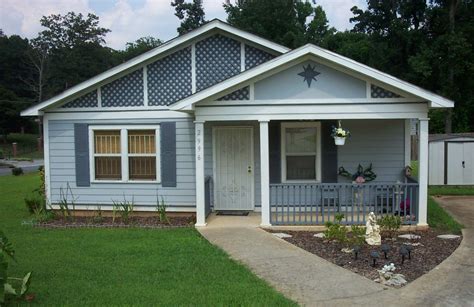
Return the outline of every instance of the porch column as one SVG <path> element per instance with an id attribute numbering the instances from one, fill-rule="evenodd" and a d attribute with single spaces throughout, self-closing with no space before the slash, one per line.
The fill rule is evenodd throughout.
<path id="1" fill-rule="evenodd" d="M 196 222 L 195 226 L 198 227 L 206 226 L 205 205 L 205 188 L 204 165 L 204 121 L 195 121 L 195 162 L 196 198 Z"/>
<path id="2" fill-rule="evenodd" d="M 261 188 L 261 226 L 271 226 L 270 221 L 270 190 L 269 183 L 270 185 L 269 174 L 269 137 L 268 120 L 259 120 L 260 130 L 260 160 Z"/>
<path id="3" fill-rule="evenodd" d="M 419 140 L 419 154 L 418 158 L 419 168 L 419 189 L 418 202 L 419 206 L 418 213 L 418 225 L 427 225 L 427 212 L 428 190 L 428 136 L 429 132 L 428 127 L 429 118 L 419 119 L 419 126 L 418 130 Z"/>

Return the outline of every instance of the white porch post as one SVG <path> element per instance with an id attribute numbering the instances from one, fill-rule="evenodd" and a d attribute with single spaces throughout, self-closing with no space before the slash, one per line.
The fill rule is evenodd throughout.
<path id="1" fill-rule="evenodd" d="M 270 190 L 269 183 L 270 185 L 269 174 L 269 137 L 268 120 L 259 121 L 260 129 L 260 151 L 261 185 L 261 226 L 270 226 Z"/>
<path id="2" fill-rule="evenodd" d="M 205 205 L 205 189 L 204 166 L 204 121 L 195 121 L 195 164 L 196 172 L 195 170 L 196 190 L 196 222 L 195 226 L 198 227 L 206 226 Z"/>
<path id="3" fill-rule="evenodd" d="M 421 118 L 419 121 L 418 136 L 419 134 L 419 155 L 418 159 L 419 163 L 419 191 L 418 202 L 419 206 L 418 213 L 418 225 L 427 225 L 427 219 L 428 185 L 428 134 L 429 132 L 428 127 L 428 123 L 429 119 L 425 118 Z"/>

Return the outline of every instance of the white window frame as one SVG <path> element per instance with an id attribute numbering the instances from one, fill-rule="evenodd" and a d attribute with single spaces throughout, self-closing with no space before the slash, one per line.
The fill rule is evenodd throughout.
<path id="1" fill-rule="evenodd" d="M 161 158 L 160 135 L 160 125 L 125 125 L 127 126 L 119 125 L 93 125 L 89 127 L 89 156 L 90 176 L 92 184 L 93 183 L 161 183 Z M 148 154 L 128 154 L 128 130 L 155 130 L 156 163 L 156 180 L 137 180 L 129 179 L 129 157 L 150 156 L 155 156 Z M 95 174 L 95 161 L 94 157 L 98 156 L 94 151 L 94 132 L 99 130 L 119 130 L 121 143 L 120 149 L 121 153 L 115 155 L 121 157 L 121 162 L 122 180 L 104 180 L 96 179 Z M 114 154 L 104 154 L 104 156 L 114 156 Z"/>
<path id="2" fill-rule="evenodd" d="M 321 122 L 281 122 L 281 131 L 280 135 L 281 145 L 281 173 L 282 183 L 298 182 L 299 183 L 321 183 Z M 286 149 L 286 128 L 316 128 L 316 151 L 314 154 L 316 155 L 315 168 L 316 180 L 288 180 L 287 178 L 286 163 L 287 165 L 286 158 L 287 154 Z M 290 153 L 290 155 L 295 155 L 299 156 L 308 155 L 313 155 L 313 153 Z"/>

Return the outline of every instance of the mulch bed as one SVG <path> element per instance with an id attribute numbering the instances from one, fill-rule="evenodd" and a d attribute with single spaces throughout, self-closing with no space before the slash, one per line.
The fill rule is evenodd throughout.
<path id="1" fill-rule="evenodd" d="M 153 216 L 147 217 L 140 217 L 136 216 L 129 219 L 128 223 L 124 223 L 120 218 L 116 218 L 114 222 L 111 217 L 104 217 L 100 220 L 95 219 L 92 217 L 77 217 L 66 219 L 57 217 L 49 221 L 35 224 L 35 226 L 45 228 L 176 228 L 191 227 L 195 225 L 194 217 L 168 217 L 168 222 L 160 222 L 158 218 Z"/>
<path id="2" fill-rule="evenodd" d="M 339 243 L 333 242 L 329 242 L 323 238 L 313 237 L 316 232 L 302 231 L 278 231 L 274 230 L 269 232 L 283 232 L 292 235 L 292 237 L 283 239 L 299 247 L 346 269 L 350 270 L 367 278 L 373 280 L 379 277 L 377 270 L 382 268 L 385 264 L 394 263 L 396 268 L 395 273 L 400 273 L 404 275 L 409 283 L 428 272 L 452 254 L 459 245 L 463 237 L 455 239 L 443 239 L 437 238 L 437 235 L 446 234 L 432 229 L 421 231 L 414 231 L 409 233 L 420 235 L 422 239 L 415 239 L 413 240 L 398 238 L 394 240 L 387 238 L 382 238 L 382 242 L 387 244 L 392 248 L 388 254 L 388 259 L 384 259 L 384 254 L 379 246 L 370 246 L 366 244 L 362 246 L 357 260 L 354 259 L 354 254 L 350 253 L 345 253 L 341 251 L 345 246 Z M 402 260 L 399 251 L 401 245 L 407 243 L 422 243 L 418 246 L 413 246 L 411 253 L 411 259 L 405 259 L 404 264 L 401 264 Z M 376 267 L 372 267 L 372 260 L 369 253 L 374 250 L 378 250 L 380 257 L 377 262 Z"/>

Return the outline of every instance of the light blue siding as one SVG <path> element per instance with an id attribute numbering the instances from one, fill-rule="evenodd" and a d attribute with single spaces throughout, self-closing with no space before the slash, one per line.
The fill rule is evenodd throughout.
<path id="1" fill-rule="evenodd" d="M 255 83 L 255 100 L 278 99 L 313 99 L 318 98 L 322 99 L 327 98 L 366 98 L 367 94 L 366 86 L 366 82 L 353 77 L 324 65 L 312 61 L 308 61 L 296 65 L 265 79 Z M 316 71 L 321 74 L 315 77 L 317 81 L 313 80 L 309 88 L 303 77 L 297 74 L 303 72 L 303 66 L 307 67 L 308 64 L 314 67 Z"/>
<path id="2" fill-rule="evenodd" d="M 376 182 L 394 182 L 403 180 L 403 170 L 405 166 L 404 155 L 404 120 L 346 120 L 342 121 L 343 128 L 351 132 L 352 136 L 346 140 L 345 146 L 338 146 L 338 167 L 343 166 L 348 172 L 353 173 L 355 172 L 359 163 L 366 168 L 371 162 L 373 165 L 373 170 L 377 175 Z M 339 182 L 349 182 L 344 178 L 339 176 Z"/>
<path id="3" fill-rule="evenodd" d="M 168 205 L 176 207 L 195 207 L 195 172 L 194 149 L 194 125 L 191 119 L 166 119 L 166 121 L 176 121 L 177 155 L 177 187 L 162 188 L 161 184 L 149 183 L 91 183 L 91 187 L 77 187 L 75 182 L 74 139 L 74 123 L 79 122 L 87 123 L 92 125 L 103 124 L 113 125 L 140 124 L 158 124 L 157 120 L 137 120 L 65 121 L 49 121 L 49 137 L 51 200 L 53 204 L 60 200 L 60 188 L 65 189 L 68 182 L 71 187 L 77 204 L 112 204 L 112 201 L 122 201 L 124 197 L 128 200 L 134 199 L 137 206 L 154 206 L 156 202 L 156 196 L 163 196 Z"/>

